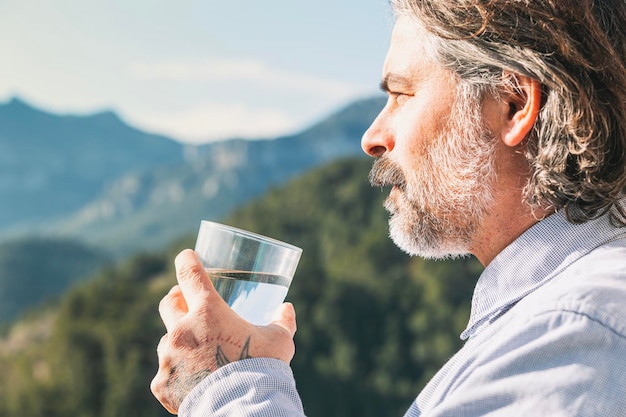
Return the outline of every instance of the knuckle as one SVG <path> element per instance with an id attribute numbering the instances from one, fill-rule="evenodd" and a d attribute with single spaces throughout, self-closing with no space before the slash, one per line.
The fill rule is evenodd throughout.
<path id="1" fill-rule="evenodd" d="M 278 326 L 276 326 L 268 335 L 267 343 L 275 353 L 277 358 L 289 363 L 295 354 L 295 343 L 292 334 L 285 329 Z"/>
<path id="2" fill-rule="evenodd" d="M 168 293 L 160 300 L 159 305 L 159 311 L 161 311 L 167 308 L 171 305 L 179 290 L 178 286 L 177 285 L 172 287 Z"/>
<path id="3" fill-rule="evenodd" d="M 205 272 L 201 264 L 195 263 L 184 263 L 178 266 L 177 272 L 179 276 L 184 277 L 196 277 L 200 276 Z"/>
<path id="4" fill-rule="evenodd" d="M 183 328 L 177 328 L 172 330 L 172 331 L 168 336 L 168 340 L 170 345 L 174 348 L 192 348 L 198 346 L 198 342 L 193 333 Z"/>
<path id="5" fill-rule="evenodd" d="M 158 310 L 162 317 L 164 312 L 165 313 L 166 313 L 172 310 L 176 304 L 172 298 L 168 296 L 167 296 L 160 300 L 160 301 L 158 305 Z"/>
<path id="6" fill-rule="evenodd" d="M 161 337 L 161 338 L 157 346 L 157 354 L 161 360 L 165 353 L 166 349 L 169 338 L 167 334 L 166 334 Z"/>
<path id="7" fill-rule="evenodd" d="M 159 303 L 158 308 L 159 312 L 162 312 L 168 308 L 166 307 L 170 304 L 170 300 L 169 295 L 167 295 L 161 299 Z"/>
<path id="8" fill-rule="evenodd" d="M 157 374 L 152 380 L 150 384 L 150 389 L 153 394 L 158 397 L 159 391 L 160 393 L 160 388 L 158 379 L 158 375 Z"/>
<path id="9" fill-rule="evenodd" d="M 153 395 L 159 399 L 161 399 L 164 393 L 164 389 L 165 389 L 167 382 L 166 378 L 164 377 L 162 372 L 160 370 L 152 380 L 150 384 L 150 388 Z"/>

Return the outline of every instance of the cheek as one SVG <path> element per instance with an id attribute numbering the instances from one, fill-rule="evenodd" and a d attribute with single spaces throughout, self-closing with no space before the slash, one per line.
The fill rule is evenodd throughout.
<path id="1" fill-rule="evenodd" d="M 396 145 L 394 150 L 400 163 L 406 164 L 408 161 L 412 160 L 414 156 L 418 156 L 423 152 L 424 142 L 427 136 L 424 128 L 423 117 L 421 112 L 410 107 L 403 109 L 402 113 L 396 119 Z"/>
<path id="2" fill-rule="evenodd" d="M 434 141 L 440 140 L 445 134 L 447 127 L 451 111 L 451 103 L 444 100 L 426 100 L 415 97 L 412 104 L 404 107 L 396 119 L 397 126 L 396 135 L 396 147 L 399 147 L 398 153 L 404 155 L 411 155 L 415 157 L 422 157 L 426 156 Z M 421 103 L 432 103 L 428 106 Z"/>

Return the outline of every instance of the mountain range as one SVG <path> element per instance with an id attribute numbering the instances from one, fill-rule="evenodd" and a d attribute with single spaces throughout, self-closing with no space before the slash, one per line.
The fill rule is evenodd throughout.
<path id="1" fill-rule="evenodd" d="M 127 125 L 112 112 L 104 112 L 86 116 L 68 115 L 57 115 L 33 108 L 19 99 L 14 99 L 0 106 L 0 202 L 0 232 L 18 227 L 44 224 L 63 217 L 79 209 L 99 194 L 104 184 L 113 182 L 128 172 L 154 169 L 163 165 L 181 163 L 183 159 L 182 145 L 171 139 L 142 132 Z"/>
<path id="2" fill-rule="evenodd" d="M 234 208 L 312 168 L 345 156 L 362 155 L 360 137 L 384 105 L 384 97 L 376 97 L 351 103 L 310 127 L 291 135 L 254 140 L 233 139 L 196 146 L 180 143 L 174 139 L 141 131 L 127 124 L 112 111 L 86 115 L 56 115 L 37 109 L 16 98 L 0 106 L 0 241 L 32 234 L 76 239 L 101 248 L 118 259 L 138 252 L 159 249 L 181 236 L 196 229 L 202 219 L 218 220 Z"/>

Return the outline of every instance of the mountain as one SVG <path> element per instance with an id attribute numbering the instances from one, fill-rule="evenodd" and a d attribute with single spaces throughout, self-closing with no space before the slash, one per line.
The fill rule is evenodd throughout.
<path id="1" fill-rule="evenodd" d="M 472 289 L 482 268 L 474 258 L 435 263 L 403 254 L 388 238 L 387 215 L 381 206 L 386 193 L 368 185 L 366 178 L 372 162 L 365 159 L 336 161 L 297 178 L 242 207 L 223 219 L 225 223 L 277 238 L 303 247 L 303 254 L 287 297 L 297 310 L 296 355 L 291 363 L 307 417 L 318 417 L 402 415 L 429 378 L 463 343 L 458 336 L 468 321 Z M 180 249 L 193 243 L 193 234 L 169 248 L 164 253 L 134 257 L 71 290 L 57 305 L 27 317 L 0 334 L 0 416 L 38 417 L 93 416 L 165 417 L 169 415 L 150 394 L 148 387 L 157 369 L 156 345 L 165 331 L 158 313 L 158 302 L 175 283 L 173 259 Z"/>
<path id="2" fill-rule="evenodd" d="M 113 113 L 103 113 L 87 116 L 57 116 L 35 109 L 16 99 L 0 107 L 0 322 L 11 319 L 42 300 L 57 297 L 79 280 L 83 280 L 107 263 L 126 258 L 136 253 L 161 250 L 183 235 L 194 234 L 202 219 L 220 220 L 235 208 L 306 171 L 335 159 L 351 155 L 363 155 L 359 144 L 361 135 L 383 105 L 383 99 L 376 98 L 352 103 L 302 132 L 280 138 L 251 141 L 236 139 L 196 147 L 186 146 L 167 138 L 144 133 L 128 126 Z"/>
<path id="3" fill-rule="evenodd" d="M 105 112 L 84 116 L 69 115 L 63 116 L 51 114 L 34 108 L 19 99 L 14 99 L 0 106 L 0 232 L 20 226 L 26 227 L 44 224 L 78 210 L 98 195 L 106 184 L 113 182 L 123 175 L 182 162 L 184 146 L 174 140 L 161 136 L 149 134 L 130 127 L 112 112 Z"/>
<path id="4" fill-rule="evenodd" d="M 184 162 L 160 166 L 151 170 L 130 172 L 111 182 L 88 204 L 59 221 L 49 223 L 44 230 L 48 233 L 84 240 L 90 244 L 103 246 L 116 256 L 123 257 L 138 251 L 158 250 L 183 234 L 197 230 L 201 219 L 219 219 L 236 207 L 312 168 L 345 156 L 364 155 L 360 147 L 360 138 L 385 103 L 383 97 L 354 102 L 300 133 L 278 138 L 252 141 L 236 139 L 186 149 Z"/>

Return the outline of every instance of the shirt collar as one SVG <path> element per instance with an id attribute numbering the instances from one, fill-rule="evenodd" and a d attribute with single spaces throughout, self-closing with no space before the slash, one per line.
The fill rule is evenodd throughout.
<path id="1" fill-rule="evenodd" d="M 461 335 L 461 339 L 466 340 L 494 321 L 521 299 L 549 281 L 578 259 L 602 244 L 626 236 L 626 227 L 618 228 L 612 225 L 608 214 L 582 224 L 575 225 L 567 221 L 562 210 L 539 222 L 525 232 L 496 256 L 479 277 L 473 296 L 469 325 Z"/>

